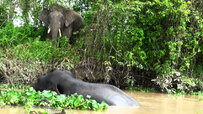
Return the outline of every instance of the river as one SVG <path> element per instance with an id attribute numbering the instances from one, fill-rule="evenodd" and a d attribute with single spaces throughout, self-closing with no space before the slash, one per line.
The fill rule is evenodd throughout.
<path id="1" fill-rule="evenodd" d="M 87 111 L 69 110 L 65 110 L 66 114 L 203 114 L 203 101 L 200 101 L 200 98 L 203 98 L 203 96 L 191 96 L 193 95 L 178 96 L 160 93 L 148 93 L 140 92 L 128 91 L 124 91 L 136 99 L 141 105 L 140 107 L 118 107 L 114 106 L 108 107 L 108 109 L 107 110 L 103 112 Z M 3 114 L 22 114 L 27 112 L 21 107 L 5 107 L 0 109 L 0 113 Z M 58 111 L 55 111 L 46 109 L 44 110 L 51 114 Z"/>

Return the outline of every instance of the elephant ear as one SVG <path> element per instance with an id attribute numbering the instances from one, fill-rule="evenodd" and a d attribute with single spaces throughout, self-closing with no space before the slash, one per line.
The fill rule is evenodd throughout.
<path id="1" fill-rule="evenodd" d="M 75 12 L 71 10 L 67 10 L 65 13 L 65 26 L 68 27 L 75 21 Z"/>
<path id="2" fill-rule="evenodd" d="M 47 27 L 49 24 L 49 17 L 48 19 L 50 11 L 46 8 L 44 8 L 42 12 L 40 14 L 38 18 L 40 21 L 44 22 Z"/>

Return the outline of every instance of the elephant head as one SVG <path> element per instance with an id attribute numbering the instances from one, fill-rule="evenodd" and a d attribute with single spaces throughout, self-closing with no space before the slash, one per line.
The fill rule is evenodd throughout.
<path id="1" fill-rule="evenodd" d="M 61 70 L 56 70 L 52 72 L 49 72 L 47 75 L 41 76 L 37 79 L 35 83 L 32 84 L 32 86 L 35 90 L 39 91 L 48 90 L 54 91 L 58 94 L 63 94 L 63 90 L 60 89 L 62 89 L 60 85 L 60 82 L 63 82 L 65 78 L 66 79 L 70 79 L 70 80 L 74 78 L 74 76 L 72 72 L 66 70 L 60 71 Z"/>
<path id="2" fill-rule="evenodd" d="M 84 24 L 84 20 L 79 14 L 72 10 L 64 8 L 65 7 L 55 5 L 48 9 L 43 9 L 43 10 L 39 16 L 39 20 L 40 20 L 45 23 L 45 24 L 48 28 L 48 32 L 46 33 L 50 34 L 51 38 L 54 40 L 54 44 L 56 44 L 58 35 L 59 36 L 68 36 L 66 37 L 70 38 L 70 43 L 74 43 L 73 42 L 74 37 L 73 32 L 77 32 L 78 31 L 82 28 L 83 28 Z"/>

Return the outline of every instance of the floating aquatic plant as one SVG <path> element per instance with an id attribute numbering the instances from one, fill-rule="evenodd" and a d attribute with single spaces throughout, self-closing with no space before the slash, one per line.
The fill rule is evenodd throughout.
<path id="1" fill-rule="evenodd" d="M 86 97 L 88 98 L 84 98 L 84 96 L 76 94 L 77 93 L 70 95 L 72 96 L 67 96 L 64 94 L 57 95 L 57 93 L 52 91 L 47 90 L 41 91 L 43 92 L 37 91 L 35 91 L 32 87 L 28 86 L 16 86 L 16 87 L 9 85 L 2 84 L 0 87 L 1 91 L 0 92 L 0 104 L 1 106 L 8 105 L 20 106 L 24 106 L 25 109 L 29 111 L 33 106 L 42 107 L 48 107 L 62 109 L 69 109 L 88 110 L 105 110 L 107 109 L 107 105 L 104 101 L 100 103 L 98 103 L 89 96 Z"/>

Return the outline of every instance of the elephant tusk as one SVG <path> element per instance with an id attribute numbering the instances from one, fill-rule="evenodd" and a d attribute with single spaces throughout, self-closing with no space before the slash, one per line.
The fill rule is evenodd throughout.
<path id="1" fill-rule="evenodd" d="M 62 37 L 60 28 L 59 31 L 59 36 Z"/>
<path id="2" fill-rule="evenodd" d="M 51 28 L 49 28 L 47 32 L 49 34 L 51 30 Z"/>

